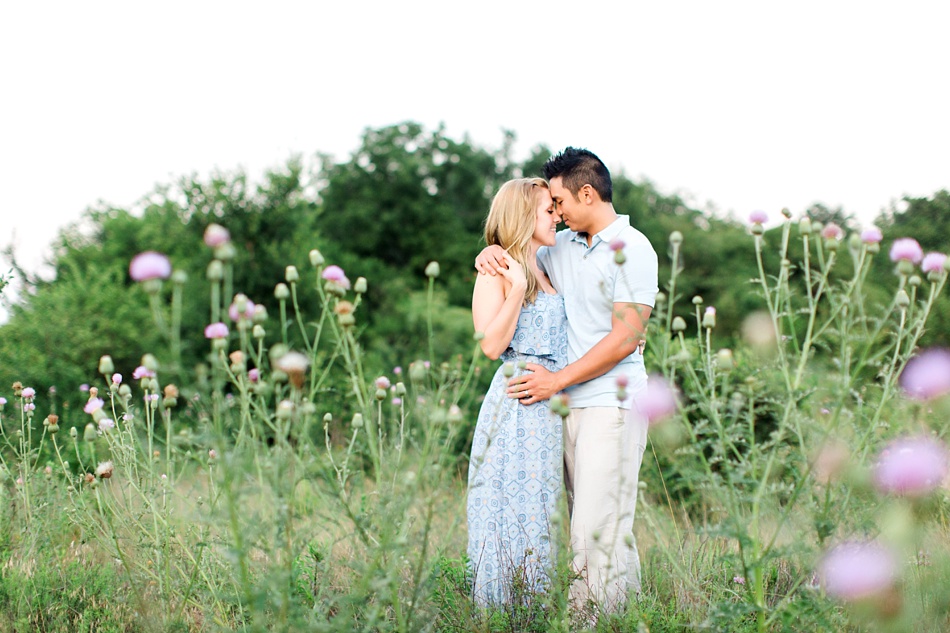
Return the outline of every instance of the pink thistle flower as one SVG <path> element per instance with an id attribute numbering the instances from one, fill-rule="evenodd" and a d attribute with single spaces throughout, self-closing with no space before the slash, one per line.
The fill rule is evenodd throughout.
<path id="1" fill-rule="evenodd" d="M 84 383 L 79 386 L 79 390 L 82 392 L 88 392 L 90 388 L 90 386 L 89 385 Z"/>
<path id="2" fill-rule="evenodd" d="M 652 426 L 675 414 L 678 406 L 678 399 L 676 391 L 663 376 L 653 375 L 648 378 L 646 390 L 635 400 L 636 409 L 647 419 L 648 425 Z M 631 408 L 632 413 L 635 408 Z"/>
<path id="3" fill-rule="evenodd" d="M 206 245 L 211 248 L 215 248 L 229 242 L 231 238 L 228 230 L 224 227 L 216 223 L 211 223 L 205 230 L 203 238 Z"/>
<path id="4" fill-rule="evenodd" d="M 620 251 L 625 247 L 625 243 L 622 239 L 616 238 L 609 243 L 609 247 L 611 251 L 615 252 Z"/>
<path id="5" fill-rule="evenodd" d="M 826 239 L 834 239 L 840 241 L 844 234 L 844 231 L 837 225 L 833 223 L 828 223 L 830 224 L 825 225 L 821 232 L 822 237 Z"/>
<path id="6" fill-rule="evenodd" d="M 153 279 L 167 279 L 171 274 L 172 270 L 171 263 L 166 255 L 153 251 L 146 251 L 134 257 L 130 264 L 129 273 L 131 278 L 135 281 L 145 281 Z"/>
<path id="7" fill-rule="evenodd" d="M 384 376 L 379 376 L 375 381 L 375 385 L 377 389 L 385 390 L 390 388 L 391 384 L 390 380 Z"/>
<path id="8" fill-rule="evenodd" d="M 401 375 L 403 370 L 402 370 L 401 366 L 397 366 L 393 368 L 393 372 L 396 376 L 400 376 Z"/>
<path id="9" fill-rule="evenodd" d="M 85 405 L 83 411 L 88 414 L 92 414 L 96 411 L 102 409 L 104 405 L 103 399 L 99 398 L 91 398 Z"/>
<path id="10" fill-rule="evenodd" d="M 251 301 L 245 298 L 246 303 L 246 307 L 243 313 L 240 313 L 238 307 L 237 302 L 231 304 L 228 313 L 230 318 L 233 322 L 237 322 L 241 319 L 252 320 L 257 306 Z"/>
<path id="11" fill-rule="evenodd" d="M 134 370 L 133 375 L 133 379 L 138 380 L 145 378 L 153 378 L 156 376 L 155 372 L 149 369 L 144 366 L 139 366 Z"/>
<path id="12" fill-rule="evenodd" d="M 35 397 L 35 389 L 31 387 L 27 387 L 22 390 L 21 394 L 24 399 L 30 399 Z"/>
<path id="13" fill-rule="evenodd" d="M 114 373 L 111 378 L 113 384 L 117 385 L 121 385 L 123 378 L 121 374 L 119 373 Z"/>
<path id="14" fill-rule="evenodd" d="M 4 397 L 0 397 L 0 407 L 1 407 L 7 404 L 7 399 Z"/>
<path id="15" fill-rule="evenodd" d="M 102 418 L 98 423 L 99 429 L 101 432 L 105 432 L 111 430 L 115 428 L 115 423 L 112 419 L 108 418 Z"/>
<path id="16" fill-rule="evenodd" d="M 615 381 L 618 388 L 626 388 L 629 383 L 629 379 L 628 375 L 624 374 L 617 374 Z"/>
<path id="17" fill-rule="evenodd" d="M 393 397 L 395 398 L 392 398 L 391 402 L 393 406 L 400 406 L 402 403 L 402 399 L 397 397 Z"/>
<path id="18" fill-rule="evenodd" d="M 902 438 L 892 441 L 879 455 L 874 474 L 876 486 L 883 492 L 913 497 L 924 496 L 940 485 L 948 473 L 948 455 L 946 447 L 937 439 L 922 436 Z"/>
<path id="19" fill-rule="evenodd" d="M 876 227 L 870 227 L 861 232 L 861 241 L 866 244 L 875 244 L 880 242 L 883 238 L 881 230 Z"/>
<path id="20" fill-rule="evenodd" d="M 872 542 L 845 542 L 834 547 L 826 553 L 819 565 L 819 575 L 821 583 L 828 595 L 846 601 L 854 601 L 879 595 L 890 589 L 896 579 L 897 559 L 892 551 L 880 544 Z"/>
<path id="21" fill-rule="evenodd" d="M 910 397 L 917 400 L 930 400 L 938 398 L 950 392 L 950 351 L 940 348 L 931 348 L 910 359 L 901 374 L 899 381 L 904 392 Z"/>
<path id="22" fill-rule="evenodd" d="M 346 289 L 350 289 L 350 282 L 341 267 L 334 265 L 330 265 L 323 270 L 322 278 L 328 281 L 336 283 Z"/>
<path id="23" fill-rule="evenodd" d="M 921 266 L 922 271 L 928 273 L 932 272 L 937 273 L 942 272 L 947 259 L 947 255 L 936 252 L 929 253 L 923 258 Z"/>
<path id="24" fill-rule="evenodd" d="M 227 326 L 222 321 L 208 325 L 205 329 L 204 334 L 207 339 L 222 339 L 227 338 L 229 331 Z"/>
<path id="25" fill-rule="evenodd" d="M 127 414 L 123 414 L 122 420 L 126 422 L 130 422 L 134 420 L 134 416 L 131 414 L 125 413 Z"/>
<path id="26" fill-rule="evenodd" d="M 158 394 L 152 393 L 154 394 L 148 394 L 143 397 L 144 402 L 157 402 L 159 398 Z"/>
<path id="27" fill-rule="evenodd" d="M 23 410 L 27 412 L 36 410 L 35 409 L 35 404 L 31 402 L 32 403 L 27 403 L 23 405 Z"/>
<path id="28" fill-rule="evenodd" d="M 250 382 L 255 383 L 259 382 L 260 376 L 260 370 L 257 368 L 253 368 L 248 371 L 248 378 Z"/>
<path id="29" fill-rule="evenodd" d="M 737 575 L 733 577 L 733 582 L 737 584 L 744 585 L 746 584 L 746 581 L 744 577 L 739 575 Z"/>
<path id="30" fill-rule="evenodd" d="M 914 264 L 919 263 L 923 257 L 923 251 L 918 242 L 911 238 L 901 238 L 894 241 L 890 251 L 890 259 L 895 262 L 902 261 L 908 261 Z"/>
<path id="31" fill-rule="evenodd" d="M 749 224 L 758 224 L 760 225 L 766 223 L 768 219 L 768 215 L 764 211 L 760 210 L 754 210 L 749 216 Z"/>

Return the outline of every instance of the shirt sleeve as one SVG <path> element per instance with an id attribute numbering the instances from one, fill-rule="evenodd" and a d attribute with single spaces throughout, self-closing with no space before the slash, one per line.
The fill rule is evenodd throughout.
<path id="1" fill-rule="evenodd" d="M 621 265 L 615 279 L 613 298 L 613 303 L 635 303 L 653 307 L 658 289 L 658 259 L 655 251 L 647 238 L 642 233 L 635 231 L 625 242 L 624 253 L 627 260 Z"/>

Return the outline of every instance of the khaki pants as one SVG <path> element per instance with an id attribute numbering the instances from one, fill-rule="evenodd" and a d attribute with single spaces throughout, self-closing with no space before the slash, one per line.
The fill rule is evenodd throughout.
<path id="1" fill-rule="evenodd" d="M 571 586 L 571 601 L 580 608 L 591 598 L 604 609 L 613 610 L 625 604 L 628 591 L 636 593 L 640 591 L 640 562 L 632 530 L 638 491 L 638 475 L 647 440 L 647 424 L 634 407 L 629 411 L 615 407 L 574 408 L 564 422 L 564 454 L 565 476 L 571 520 L 571 541 L 574 568 L 583 577 Z"/>

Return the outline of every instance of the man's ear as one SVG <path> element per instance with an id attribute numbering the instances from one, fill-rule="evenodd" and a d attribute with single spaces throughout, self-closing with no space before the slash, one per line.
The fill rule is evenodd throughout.
<path id="1" fill-rule="evenodd" d="M 582 186 L 579 192 L 579 196 L 582 202 L 586 204 L 591 204 L 597 200 L 597 194 L 591 184 L 586 184 Z"/>

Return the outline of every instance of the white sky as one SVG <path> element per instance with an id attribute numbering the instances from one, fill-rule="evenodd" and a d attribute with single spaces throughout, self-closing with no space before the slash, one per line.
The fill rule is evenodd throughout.
<path id="1" fill-rule="evenodd" d="M 664 193 L 679 192 L 699 208 L 710 203 L 743 217 L 752 209 L 801 211 L 814 201 L 842 207 L 868 221 L 901 195 L 927 196 L 950 185 L 950 83 L 948 79 L 950 2 L 633 2 L 405 1 L 127 2 L 5 2 L 0 9 L 0 245 L 15 240 L 21 259 L 37 271 L 58 228 L 78 219 L 85 208 L 99 199 L 124 206 L 183 174 L 246 167 L 254 177 L 297 153 L 328 152 L 343 160 L 357 147 L 363 129 L 414 119 L 432 129 L 444 121 L 451 136 L 498 148 L 503 128 L 516 131 L 519 159 L 535 144 L 588 146 L 613 169 L 653 180 Z"/>

